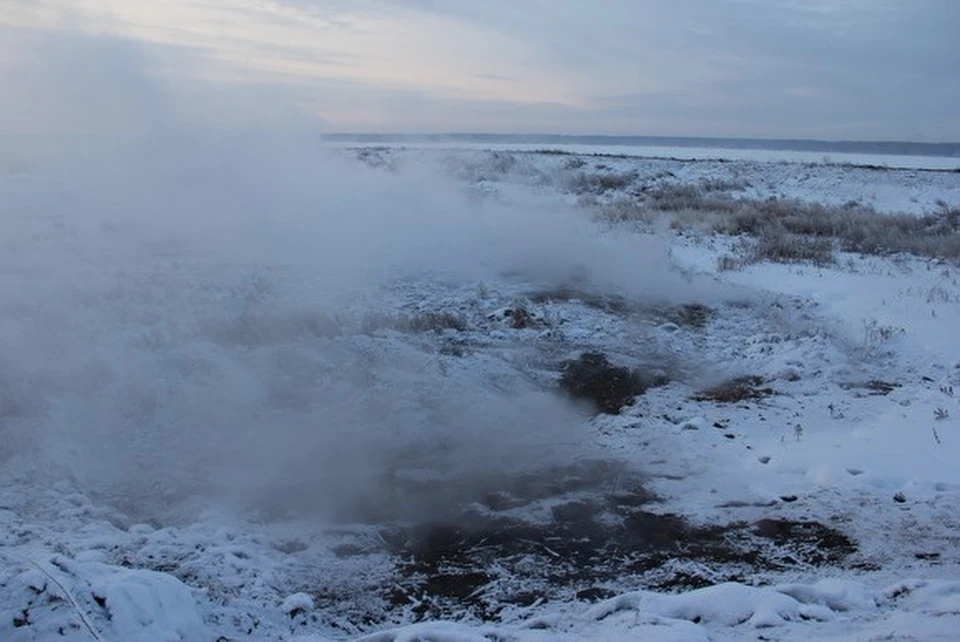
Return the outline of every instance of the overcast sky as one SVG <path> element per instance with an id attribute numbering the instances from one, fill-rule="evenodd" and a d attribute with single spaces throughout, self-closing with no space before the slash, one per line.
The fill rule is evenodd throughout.
<path id="1" fill-rule="evenodd" d="M 169 56 L 163 74 L 258 86 L 317 115 L 326 131 L 379 132 L 505 132 L 822 138 L 826 139 L 960 141 L 960 0 L 112 0 L 0 0 L 0 24 L 6 33 L 46 29 L 132 37 L 164 52 L 181 51 L 184 56 Z"/>

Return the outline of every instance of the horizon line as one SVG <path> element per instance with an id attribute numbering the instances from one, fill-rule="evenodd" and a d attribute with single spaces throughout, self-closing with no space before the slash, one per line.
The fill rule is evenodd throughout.
<path id="1" fill-rule="evenodd" d="M 795 143 L 839 145 L 906 145 L 948 147 L 960 147 L 960 141 L 932 141 L 897 139 L 838 139 L 799 137 L 769 137 L 696 135 L 598 134 L 582 134 L 487 132 L 387 132 L 365 131 L 326 132 L 322 136 L 336 138 L 505 138 L 540 138 L 583 140 L 602 140 L 625 139 L 650 140 L 747 142 L 756 143 Z"/>

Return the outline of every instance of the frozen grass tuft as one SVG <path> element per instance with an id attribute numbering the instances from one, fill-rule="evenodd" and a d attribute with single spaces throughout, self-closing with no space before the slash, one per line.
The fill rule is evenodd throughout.
<path id="1" fill-rule="evenodd" d="M 361 333 L 370 334 L 380 330 L 392 330 L 406 334 L 421 334 L 431 332 L 441 332 L 445 330 L 454 330 L 460 332 L 467 330 L 468 326 L 466 318 L 461 315 L 445 311 L 420 311 L 413 313 L 392 314 L 379 312 L 366 314 L 361 323 Z"/>
<path id="2" fill-rule="evenodd" d="M 765 230 L 761 235 L 754 246 L 750 248 L 748 257 L 751 262 L 768 261 L 782 263 L 793 263 L 797 262 L 812 263 L 816 265 L 826 265 L 834 262 L 834 244 L 830 239 L 813 237 L 787 232 L 779 233 Z"/>
<path id="3" fill-rule="evenodd" d="M 960 262 L 960 208 L 950 208 L 944 205 L 936 212 L 921 216 L 906 214 L 881 214 L 869 206 L 856 202 L 835 206 L 790 199 L 753 200 L 732 198 L 725 194 L 714 194 L 700 185 L 674 185 L 646 193 L 639 199 L 618 199 L 598 207 L 596 219 L 609 224 L 636 224 L 647 226 L 664 221 L 677 231 L 702 231 L 752 238 L 754 243 L 742 246 L 742 256 L 725 258 L 721 269 L 736 269 L 744 264 L 760 261 L 791 262 L 809 262 L 820 265 L 832 263 L 837 250 L 873 255 L 905 253 L 923 257 Z"/>
<path id="4" fill-rule="evenodd" d="M 689 184 L 666 184 L 642 190 L 644 203 L 648 208 L 663 212 L 694 211 L 721 212 L 734 212 L 738 207 L 738 201 L 721 193 L 722 189 L 721 185 L 725 187 L 728 183 L 716 181 L 708 181 L 699 185 Z"/>
<path id="5" fill-rule="evenodd" d="M 568 192 L 580 195 L 589 194 L 594 194 L 598 195 L 613 191 L 623 190 L 632 185 L 638 176 L 636 172 L 624 172 L 606 171 L 599 173 L 590 173 L 581 171 L 572 174 L 566 178 L 564 187 Z"/>

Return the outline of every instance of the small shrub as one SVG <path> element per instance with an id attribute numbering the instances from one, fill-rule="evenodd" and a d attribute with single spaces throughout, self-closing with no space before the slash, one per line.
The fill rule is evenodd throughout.
<path id="1" fill-rule="evenodd" d="M 713 193 L 702 185 L 670 183 L 641 189 L 636 199 L 620 199 L 600 207 L 596 216 L 598 220 L 613 224 L 642 223 L 649 226 L 664 216 L 674 230 L 696 229 L 734 236 L 749 236 L 758 240 L 754 250 L 743 255 L 744 262 L 759 261 L 833 263 L 835 249 L 877 256 L 902 253 L 960 263 L 960 208 L 950 208 L 944 202 L 938 211 L 924 216 L 905 214 L 881 214 L 869 206 L 853 201 L 836 206 L 791 199 L 746 200 Z M 720 269 L 736 269 L 740 265 L 726 259 Z"/>
<path id="2" fill-rule="evenodd" d="M 610 202 L 598 208 L 594 217 L 596 221 L 612 224 L 622 224 L 634 222 L 649 225 L 658 217 L 658 213 L 632 199 L 621 198 Z"/>
<path id="3" fill-rule="evenodd" d="M 737 201 L 726 196 L 708 195 L 697 185 L 668 183 L 654 188 L 646 188 L 642 190 L 647 205 L 654 210 L 673 212 L 688 211 L 731 212 L 737 209 Z"/>
<path id="4" fill-rule="evenodd" d="M 577 194 L 603 194 L 609 191 L 623 190 L 630 186 L 637 178 L 637 173 L 632 171 L 620 173 L 612 171 L 605 171 L 597 174 L 591 174 L 584 172 L 575 173 L 564 182 L 567 191 Z"/>
<path id="5" fill-rule="evenodd" d="M 602 192 L 614 190 L 620 190 L 629 186 L 637 177 L 636 172 L 618 173 L 611 172 L 602 174 L 596 176 L 596 182 Z"/>
<path id="6" fill-rule="evenodd" d="M 813 238 L 798 234 L 772 230 L 763 232 L 753 249 L 752 260 L 757 261 L 768 261 L 784 263 L 803 262 L 810 262 L 816 265 L 826 265 L 834 262 L 833 245 L 829 239 Z"/>
<path id="7" fill-rule="evenodd" d="M 489 166 L 492 171 L 498 174 L 507 174 L 517 166 L 517 158 L 509 152 L 493 151 L 489 157 L 490 161 Z"/>
<path id="8" fill-rule="evenodd" d="M 746 189 L 749 185 L 746 181 L 716 178 L 705 178 L 700 181 L 700 187 L 703 191 L 712 192 L 719 192 L 742 191 Z"/>
<path id="9" fill-rule="evenodd" d="M 728 271 L 736 271 L 741 269 L 744 267 L 745 263 L 744 259 L 735 256 L 730 254 L 725 254 L 717 258 L 717 271 L 721 272 Z"/>

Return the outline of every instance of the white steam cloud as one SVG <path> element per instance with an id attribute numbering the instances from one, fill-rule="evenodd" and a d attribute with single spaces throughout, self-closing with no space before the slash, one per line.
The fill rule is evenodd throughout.
<path id="1" fill-rule="evenodd" d="M 0 43 L 0 226 L 0 457 L 39 469 L 69 473 L 89 488 L 154 512 L 187 496 L 271 500 L 280 494 L 299 493 L 299 503 L 333 514 L 383 497 L 398 466 L 446 469 L 462 479 L 541 458 L 557 444 L 583 444 L 582 419 L 562 402 L 518 378 L 507 387 L 491 385 L 482 372 L 438 372 L 435 356 L 410 345 L 327 331 L 324 325 L 359 297 L 372 297 L 385 280 L 427 274 L 453 279 L 483 279 L 504 271 L 523 271 L 535 279 L 561 281 L 580 266 L 588 266 L 597 285 L 630 294 L 672 297 L 695 290 L 671 269 L 662 244 L 593 238 L 587 223 L 569 212 L 520 210 L 470 201 L 438 175 L 419 172 L 381 173 L 332 157 L 319 146 L 315 121 L 273 101 L 268 90 L 248 91 L 159 79 L 153 71 L 180 54 L 117 39 L 56 32 L 23 32 Z"/>

